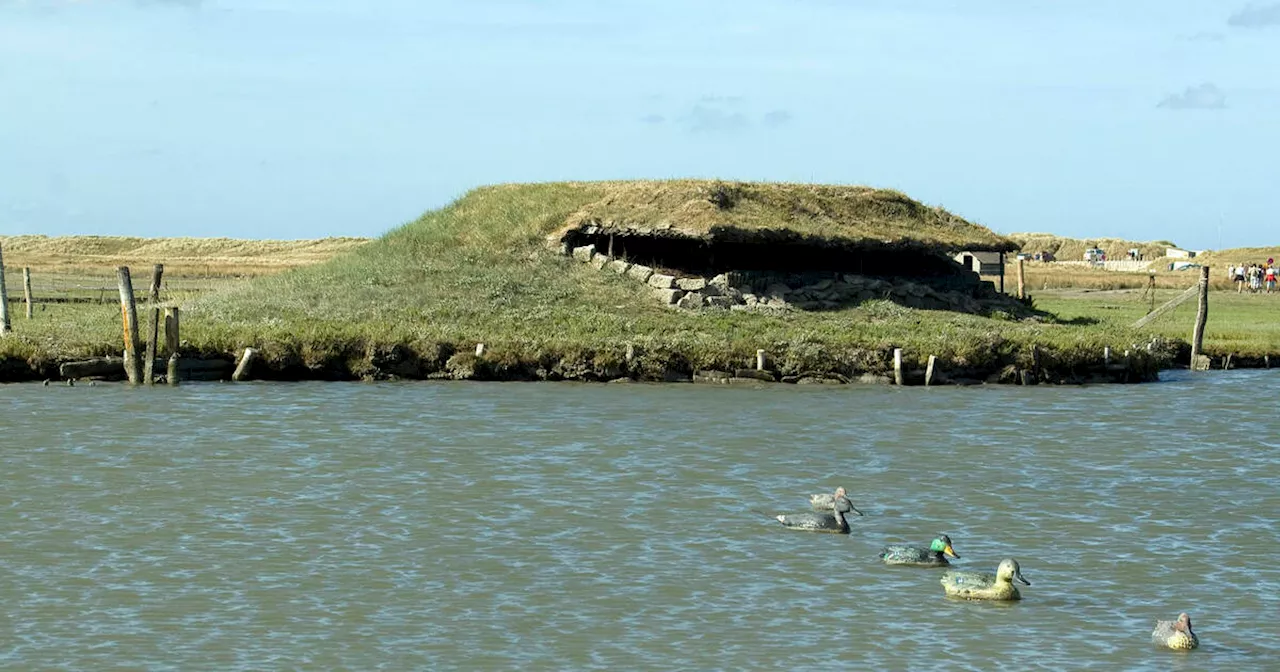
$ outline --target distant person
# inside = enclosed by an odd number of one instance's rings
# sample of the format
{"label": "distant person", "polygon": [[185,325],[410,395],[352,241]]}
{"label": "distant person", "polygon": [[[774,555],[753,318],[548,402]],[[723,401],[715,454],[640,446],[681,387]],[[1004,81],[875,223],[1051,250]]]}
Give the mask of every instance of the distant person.
{"label": "distant person", "polygon": [[1275,289],[1277,281],[1277,274],[1275,266],[1270,264],[1266,268],[1264,274],[1265,291],[1269,294]]}
{"label": "distant person", "polygon": [[1248,272],[1249,284],[1251,293],[1258,293],[1262,288],[1262,279],[1263,275],[1262,268],[1256,263],[1251,264]]}
{"label": "distant person", "polygon": [[1246,279],[1245,276],[1245,269],[1242,262],[1236,265],[1233,269],[1233,279],[1237,284],[1237,293],[1242,293],[1244,288]]}

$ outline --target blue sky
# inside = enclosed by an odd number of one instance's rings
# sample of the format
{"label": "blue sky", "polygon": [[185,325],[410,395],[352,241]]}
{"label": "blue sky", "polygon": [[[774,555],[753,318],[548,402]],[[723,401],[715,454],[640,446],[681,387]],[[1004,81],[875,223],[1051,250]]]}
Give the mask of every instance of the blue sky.
{"label": "blue sky", "polygon": [[380,234],[481,184],[515,181],[689,177],[865,184],[895,188],[1003,232],[1044,231],[1066,235],[1166,239],[1197,249],[1280,243],[1280,2],[1237,0],[608,0],[119,0],[0,0],[0,233],[171,235],[283,238]]}

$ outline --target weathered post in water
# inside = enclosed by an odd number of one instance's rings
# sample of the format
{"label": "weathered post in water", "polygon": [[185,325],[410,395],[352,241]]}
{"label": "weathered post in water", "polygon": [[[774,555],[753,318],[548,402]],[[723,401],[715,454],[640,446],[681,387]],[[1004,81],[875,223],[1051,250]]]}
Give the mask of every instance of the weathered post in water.
{"label": "weathered post in water", "polygon": [[0,333],[5,333],[11,331],[11,326],[8,308],[8,299],[5,285],[3,255],[2,249],[0,249]]}
{"label": "weathered post in water", "polygon": [[157,355],[159,331],[160,309],[157,305],[159,301],[159,294],[164,267],[163,264],[155,264],[149,289],[149,302],[151,309],[150,337],[147,342],[145,353],[144,370],[144,378],[145,384],[150,385],[154,384],[154,360]]}
{"label": "weathered post in water", "polygon": [[904,385],[904,379],[902,357],[902,348],[895,348],[893,354],[894,381],[895,385],[901,386]]}
{"label": "weathered post in water", "polygon": [[1025,260],[1020,257],[1017,260],[1017,298],[1024,300],[1026,296],[1025,291],[1025,273],[1024,266]]}
{"label": "weathered post in water", "polygon": [[241,359],[232,376],[232,381],[239,382],[247,379],[253,363],[257,354],[257,349],[247,347],[244,351]]}
{"label": "weathered post in water", "polygon": [[159,295],[162,277],[164,269],[163,264],[155,264],[153,268],[153,273],[149,290],[149,297],[151,302],[155,303],[159,302]]}
{"label": "weathered post in water", "polygon": [[757,349],[756,354],[756,371],[764,371],[766,363],[766,355],[765,350],[761,349]]}
{"label": "weathered post in water", "polygon": [[23,274],[24,294],[26,309],[26,319],[33,319],[34,312],[33,309],[33,303],[30,267],[23,267]]}
{"label": "weathered post in water", "polygon": [[930,355],[928,359],[927,364],[924,382],[925,386],[930,386],[934,383],[936,360],[936,356]]}
{"label": "weathered post in water", "polygon": [[168,357],[166,381],[169,386],[175,386],[179,385],[179,355],[175,353]]}
{"label": "weathered post in water", "polygon": [[136,385],[140,382],[142,375],[138,351],[139,347],[139,331],[137,321],[137,312],[129,268],[121,265],[117,270],[122,314],[123,336],[125,344],[124,359],[124,367],[130,384]]}
{"label": "weathered post in water", "polygon": [[1191,370],[1208,370],[1207,363],[1202,364],[1200,359],[1203,342],[1204,329],[1207,321],[1208,305],[1208,295],[1210,267],[1206,265],[1201,267],[1201,278],[1199,284],[1199,304],[1192,338],[1191,365]]}
{"label": "weathered post in water", "polygon": [[166,346],[165,350],[166,354],[172,356],[177,354],[179,349],[179,309],[176,307],[170,307],[165,309],[165,328]]}
{"label": "weathered post in water", "polygon": [[150,385],[154,384],[154,361],[157,354],[157,347],[160,312],[158,306],[151,309],[150,337],[146,345],[145,351],[144,370],[143,377],[146,385]]}

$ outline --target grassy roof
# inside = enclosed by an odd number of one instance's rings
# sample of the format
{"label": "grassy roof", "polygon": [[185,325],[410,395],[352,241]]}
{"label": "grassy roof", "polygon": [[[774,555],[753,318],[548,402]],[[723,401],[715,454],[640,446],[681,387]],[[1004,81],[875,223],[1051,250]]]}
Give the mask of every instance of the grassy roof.
{"label": "grassy roof", "polygon": [[703,180],[601,182],[595,185],[603,196],[588,203],[572,214],[558,234],[593,224],[605,230],[626,230],[711,239],[745,239],[762,234],[784,232],[856,244],[896,245],[907,244],[942,248],[949,251],[968,250],[1009,251],[1019,248],[1015,242],[938,207],[926,206],[897,191],[857,186],[738,182]]}

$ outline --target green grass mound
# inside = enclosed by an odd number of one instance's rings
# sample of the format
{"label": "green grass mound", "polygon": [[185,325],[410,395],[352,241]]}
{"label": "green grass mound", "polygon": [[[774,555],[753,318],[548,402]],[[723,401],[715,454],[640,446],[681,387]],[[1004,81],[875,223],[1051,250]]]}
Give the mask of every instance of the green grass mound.
{"label": "green grass mound", "polygon": [[[481,363],[494,376],[519,369],[528,377],[575,377],[574,371],[594,371],[602,376],[623,366],[634,377],[660,379],[670,370],[727,369],[749,366],[758,348],[766,350],[780,373],[829,372],[844,375],[888,371],[892,347],[904,347],[908,361],[917,365],[934,354],[953,366],[989,370],[1026,356],[1032,343],[1068,362],[1096,359],[1105,344],[1118,347],[1139,337],[1122,329],[1036,322],[910,309],[879,300],[836,311],[771,315],[742,311],[680,311],[664,307],[632,280],[560,256],[546,244],[548,236],[576,220],[603,202],[618,205],[623,194],[659,191],[663,183],[555,183],[485,187],[330,262],[250,281],[194,302],[184,313],[184,334],[196,349],[232,352],[244,346],[258,346],[272,366],[323,368],[340,364],[358,375],[363,367],[394,371],[397,361],[410,360],[408,370],[473,359],[475,343],[487,344]],[[788,185],[752,188],[807,194],[814,188]],[[936,210],[919,205],[901,210],[901,220]],[[713,183],[676,182],[682,190]],[[664,217],[677,220],[679,208]],[[679,195],[668,202],[688,203]]]}

